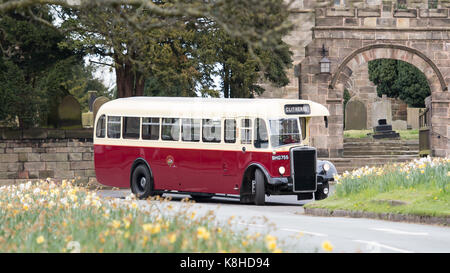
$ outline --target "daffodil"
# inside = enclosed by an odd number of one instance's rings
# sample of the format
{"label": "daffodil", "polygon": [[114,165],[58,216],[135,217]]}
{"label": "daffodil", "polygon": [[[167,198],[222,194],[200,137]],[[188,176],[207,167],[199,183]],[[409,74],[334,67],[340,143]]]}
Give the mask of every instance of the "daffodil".
{"label": "daffodil", "polygon": [[142,228],[145,232],[151,232],[151,231],[153,227],[153,225],[151,224],[144,224],[143,223]]}
{"label": "daffodil", "polygon": [[322,244],[322,248],[326,251],[330,252],[333,251],[333,245],[328,241],[324,241]]}
{"label": "daffodil", "polygon": [[270,250],[273,251],[277,246],[276,241],[276,237],[269,234],[265,236],[266,247]]}
{"label": "daffodil", "polygon": [[201,227],[197,228],[197,238],[199,239],[208,240],[210,237],[210,232],[204,227]]}
{"label": "daffodil", "polygon": [[45,240],[43,236],[42,235],[38,237],[37,237],[36,241],[39,245],[40,244],[44,243]]}
{"label": "daffodil", "polygon": [[121,225],[120,221],[116,220],[113,220],[111,224],[112,227],[116,229],[120,227]]}
{"label": "daffodil", "polygon": [[176,240],[177,238],[176,234],[174,233],[172,233],[168,235],[169,242],[173,244]]}

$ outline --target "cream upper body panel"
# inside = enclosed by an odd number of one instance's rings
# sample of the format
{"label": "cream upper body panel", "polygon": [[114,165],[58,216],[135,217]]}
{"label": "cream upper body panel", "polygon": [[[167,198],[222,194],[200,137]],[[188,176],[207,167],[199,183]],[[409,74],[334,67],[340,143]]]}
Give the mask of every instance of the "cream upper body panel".
{"label": "cream upper body panel", "polygon": [[[113,100],[102,105],[97,113],[94,128],[97,128],[98,119],[103,115],[110,116],[135,117],[178,118],[216,119],[249,118],[262,118],[266,120],[284,118],[312,117],[329,116],[329,112],[327,108],[318,103],[307,100],[271,99],[234,99],[212,98],[148,97],[131,97]],[[247,146],[249,151],[267,151],[268,149],[274,151],[289,151],[291,145],[287,145],[275,148],[257,149],[249,145],[244,145],[239,142],[241,125],[237,122],[236,142],[231,144],[223,142],[223,136],[221,143],[205,143],[177,141],[148,141],[124,139],[98,138],[94,135],[94,143],[98,144],[115,145],[134,145],[154,147],[164,147],[202,149],[200,148],[227,150],[240,150],[243,146]],[[285,105],[300,105],[298,104],[309,105],[310,110],[310,114],[285,114]],[[222,125],[222,134],[224,129]],[[304,145],[304,143],[295,145]]]}
{"label": "cream upper body panel", "polygon": [[98,117],[103,114],[110,115],[120,114],[122,116],[162,117],[196,118],[253,117],[268,118],[293,117],[285,113],[285,105],[294,104],[308,104],[310,108],[310,114],[304,115],[294,115],[300,117],[329,116],[329,112],[326,107],[318,103],[306,100],[272,99],[225,99],[221,98],[161,97],[132,97],[113,100],[102,105],[97,114]]}

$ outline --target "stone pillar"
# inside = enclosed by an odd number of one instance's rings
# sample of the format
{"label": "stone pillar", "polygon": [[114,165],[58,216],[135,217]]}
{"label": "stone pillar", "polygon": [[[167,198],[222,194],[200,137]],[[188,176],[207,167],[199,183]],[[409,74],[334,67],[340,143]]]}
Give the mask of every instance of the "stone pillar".
{"label": "stone pillar", "polygon": [[432,92],[431,105],[431,136],[432,156],[443,157],[450,156],[450,109],[450,95],[449,91],[444,91],[440,92]]}

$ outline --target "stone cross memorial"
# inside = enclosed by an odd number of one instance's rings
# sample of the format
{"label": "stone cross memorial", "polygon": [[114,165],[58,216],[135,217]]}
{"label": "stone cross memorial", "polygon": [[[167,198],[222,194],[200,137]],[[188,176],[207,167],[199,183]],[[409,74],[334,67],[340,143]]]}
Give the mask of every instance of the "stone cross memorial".
{"label": "stone cross memorial", "polygon": [[400,137],[399,133],[396,132],[392,130],[392,125],[388,125],[386,119],[382,119],[378,120],[378,126],[376,126],[373,128],[374,132],[374,134],[372,135],[374,139],[391,138],[397,139]]}

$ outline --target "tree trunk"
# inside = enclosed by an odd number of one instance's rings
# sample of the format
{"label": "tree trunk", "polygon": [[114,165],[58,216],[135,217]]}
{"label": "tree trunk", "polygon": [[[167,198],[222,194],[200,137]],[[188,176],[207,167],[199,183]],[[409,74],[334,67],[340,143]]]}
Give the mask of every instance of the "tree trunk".
{"label": "tree trunk", "polygon": [[134,70],[130,61],[118,62],[120,61],[116,60],[116,75],[117,93],[117,97],[119,98],[135,96],[143,96],[144,94],[145,78],[141,72],[134,71]]}
{"label": "tree trunk", "polygon": [[230,98],[230,91],[229,86],[230,88],[229,81],[229,73],[228,69],[226,65],[224,65],[224,76],[223,80],[224,96],[226,98]]}
{"label": "tree trunk", "polygon": [[145,78],[141,72],[136,72],[135,75],[135,96],[144,96]]}

